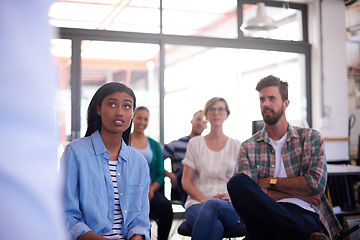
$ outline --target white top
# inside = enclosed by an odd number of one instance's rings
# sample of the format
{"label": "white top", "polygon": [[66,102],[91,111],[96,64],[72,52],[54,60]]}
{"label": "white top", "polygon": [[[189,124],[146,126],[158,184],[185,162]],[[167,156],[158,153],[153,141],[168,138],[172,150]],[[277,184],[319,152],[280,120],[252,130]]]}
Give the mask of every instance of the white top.
{"label": "white top", "polygon": [[[185,157],[182,163],[190,167],[195,170],[194,180],[193,184],[204,196],[212,196],[219,194],[227,193],[227,181],[233,176],[236,171],[240,150],[241,142],[235,139],[229,138],[228,139],[223,149],[219,151],[212,151],[207,146],[203,136],[197,136],[190,139],[187,149]],[[194,204],[197,204],[201,203],[193,199],[189,195],[185,204],[185,208],[187,208]]]}
{"label": "white top", "polygon": [[274,140],[270,138],[270,141],[275,151],[276,162],[275,164],[274,177],[287,177],[287,175],[284,164],[281,152],[283,146],[287,137],[287,132],[282,138],[278,140]]}
{"label": "white top", "polygon": [[[281,139],[276,141],[270,138],[271,144],[273,145],[275,152],[276,160],[274,177],[287,178],[287,174],[285,169],[283,160],[281,152],[284,144],[287,137],[287,132]],[[284,198],[277,201],[278,202],[282,202],[291,203],[299,206],[306,210],[313,212],[315,212],[314,210],[309,203],[302,200],[298,198]]]}

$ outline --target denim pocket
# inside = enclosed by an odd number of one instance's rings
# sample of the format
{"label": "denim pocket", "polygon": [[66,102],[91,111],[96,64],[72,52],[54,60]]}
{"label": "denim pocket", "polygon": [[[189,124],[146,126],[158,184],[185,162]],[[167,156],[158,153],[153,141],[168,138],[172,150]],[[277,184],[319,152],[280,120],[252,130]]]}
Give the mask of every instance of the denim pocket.
{"label": "denim pocket", "polygon": [[[129,185],[129,190],[128,194],[129,194],[128,198],[130,202],[129,201],[131,208],[130,207],[128,211],[131,212],[140,212],[143,206],[142,205],[142,201],[144,197],[143,195],[144,187],[145,186],[139,185]],[[148,196],[149,195],[146,195],[146,199]]]}

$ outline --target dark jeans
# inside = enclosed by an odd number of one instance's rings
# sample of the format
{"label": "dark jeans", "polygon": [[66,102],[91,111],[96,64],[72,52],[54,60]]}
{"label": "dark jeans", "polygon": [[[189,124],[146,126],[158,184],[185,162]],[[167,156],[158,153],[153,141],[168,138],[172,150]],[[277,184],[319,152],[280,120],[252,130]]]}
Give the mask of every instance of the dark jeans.
{"label": "dark jeans", "polygon": [[256,182],[246,175],[241,173],[234,176],[230,179],[227,185],[228,191],[234,207],[241,219],[245,223],[247,230],[247,239],[256,240],[260,239],[293,240],[306,240],[313,232],[321,230],[321,223],[318,214],[304,209],[294,204],[288,203],[278,203],[271,198],[260,188]]}
{"label": "dark jeans", "polygon": [[158,227],[158,240],[167,240],[171,227],[173,218],[173,214],[171,202],[166,198],[162,192],[158,190],[154,193],[154,197],[153,198],[150,202],[150,219],[152,219],[156,220]]}
{"label": "dark jeans", "polygon": [[182,179],[183,167],[174,172],[176,174],[177,178],[177,187],[171,189],[171,200],[177,200],[181,201],[183,206],[184,206],[185,203],[187,198],[187,193],[183,190],[181,181]]}

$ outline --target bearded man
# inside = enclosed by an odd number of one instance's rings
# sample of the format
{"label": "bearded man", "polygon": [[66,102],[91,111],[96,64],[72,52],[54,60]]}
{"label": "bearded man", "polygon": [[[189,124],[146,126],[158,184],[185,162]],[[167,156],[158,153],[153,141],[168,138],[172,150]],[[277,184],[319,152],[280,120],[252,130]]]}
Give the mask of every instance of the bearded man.
{"label": "bearded man", "polygon": [[247,230],[246,240],[268,239],[287,240],[328,239],[328,235],[332,238],[341,231],[341,227],[333,212],[325,193],[327,177],[327,171],[323,140],[319,132],[313,129],[292,126],[286,121],[285,111],[290,103],[288,99],[288,83],[271,75],[259,80],[256,89],[259,93],[260,107],[265,124],[264,128],[242,144],[238,165],[239,173],[230,179],[228,183],[228,191],[234,207],[246,226]]}

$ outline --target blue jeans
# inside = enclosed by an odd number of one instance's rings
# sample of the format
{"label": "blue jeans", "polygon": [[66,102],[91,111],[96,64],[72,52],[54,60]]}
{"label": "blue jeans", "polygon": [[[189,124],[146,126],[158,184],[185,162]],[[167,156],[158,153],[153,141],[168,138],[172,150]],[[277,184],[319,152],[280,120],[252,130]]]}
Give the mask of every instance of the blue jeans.
{"label": "blue jeans", "polygon": [[209,199],[202,204],[195,204],[186,209],[185,216],[187,224],[192,227],[192,239],[197,240],[218,240],[222,239],[224,229],[232,226],[236,224],[241,220],[231,203],[224,200],[216,199]]}

